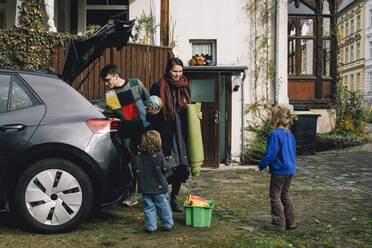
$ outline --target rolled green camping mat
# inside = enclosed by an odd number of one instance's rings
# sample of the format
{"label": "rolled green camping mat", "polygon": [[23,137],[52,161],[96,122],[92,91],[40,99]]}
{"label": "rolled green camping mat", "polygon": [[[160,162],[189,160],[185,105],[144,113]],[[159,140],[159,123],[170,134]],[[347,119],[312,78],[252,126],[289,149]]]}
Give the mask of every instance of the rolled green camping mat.
{"label": "rolled green camping mat", "polygon": [[200,176],[200,168],[203,163],[204,159],[204,155],[202,137],[200,119],[196,116],[201,110],[201,103],[197,103],[193,104],[188,104],[187,108],[188,136],[188,145],[189,161],[191,166],[191,170],[192,176]]}

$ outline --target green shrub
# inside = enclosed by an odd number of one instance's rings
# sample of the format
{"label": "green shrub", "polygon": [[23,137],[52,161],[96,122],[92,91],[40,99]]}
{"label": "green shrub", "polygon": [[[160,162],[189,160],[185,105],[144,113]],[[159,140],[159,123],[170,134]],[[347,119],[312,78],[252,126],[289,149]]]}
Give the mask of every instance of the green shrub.
{"label": "green shrub", "polygon": [[363,96],[357,92],[349,90],[340,83],[339,83],[337,87],[336,95],[335,100],[331,105],[330,116],[334,117],[335,121],[335,126],[333,132],[337,133],[341,135],[355,135],[361,137],[365,136],[366,132],[366,125],[368,121],[368,112],[364,105]]}
{"label": "green shrub", "polygon": [[0,32],[0,68],[9,68],[29,70],[39,70],[50,61],[52,53],[52,49],[58,45],[62,45],[68,35],[66,34],[49,32],[44,22],[44,14],[42,8],[43,4],[43,0],[30,0],[26,1],[22,1],[22,5],[20,9],[19,18],[19,26],[12,29]]}
{"label": "green shrub", "polygon": [[244,162],[251,164],[258,164],[259,162],[262,158],[266,150],[267,144],[267,138],[272,130],[273,130],[272,126],[268,118],[267,118],[262,121],[262,123],[250,124],[246,129],[246,131],[248,131],[252,133],[253,137],[246,139],[247,143],[247,145],[244,152]]}

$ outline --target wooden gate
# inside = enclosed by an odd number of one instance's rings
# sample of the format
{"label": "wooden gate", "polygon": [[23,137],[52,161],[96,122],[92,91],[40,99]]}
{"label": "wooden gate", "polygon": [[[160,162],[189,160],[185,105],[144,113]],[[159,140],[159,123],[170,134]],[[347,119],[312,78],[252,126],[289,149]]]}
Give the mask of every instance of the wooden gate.
{"label": "wooden gate", "polygon": [[[85,97],[89,100],[93,100],[98,99],[103,93],[104,95],[105,88],[103,80],[99,76],[100,71],[106,64],[115,64],[120,68],[121,76],[124,78],[137,78],[141,80],[149,91],[152,84],[160,79],[163,74],[164,74],[167,62],[173,55],[171,48],[167,47],[138,44],[129,43],[118,51],[114,48],[110,48],[106,49],[103,55],[98,58],[85,69],[77,78],[73,83],[72,86],[80,92]],[[55,49],[50,63],[43,67],[49,67],[54,69],[56,74],[61,74],[62,72],[65,53],[68,47],[67,45]]]}

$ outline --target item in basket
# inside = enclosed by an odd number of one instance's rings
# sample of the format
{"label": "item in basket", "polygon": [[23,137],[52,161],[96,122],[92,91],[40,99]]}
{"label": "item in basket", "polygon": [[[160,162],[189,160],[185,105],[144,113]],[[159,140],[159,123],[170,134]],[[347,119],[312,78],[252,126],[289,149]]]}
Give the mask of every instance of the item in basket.
{"label": "item in basket", "polygon": [[205,207],[209,207],[209,204],[206,202],[201,201],[197,200],[193,200],[192,202],[192,206]]}
{"label": "item in basket", "polygon": [[187,205],[192,206],[196,206],[209,207],[209,204],[205,202],[205,198],[196,196],[194,196],[190,194],[187,198],[186,203]]}

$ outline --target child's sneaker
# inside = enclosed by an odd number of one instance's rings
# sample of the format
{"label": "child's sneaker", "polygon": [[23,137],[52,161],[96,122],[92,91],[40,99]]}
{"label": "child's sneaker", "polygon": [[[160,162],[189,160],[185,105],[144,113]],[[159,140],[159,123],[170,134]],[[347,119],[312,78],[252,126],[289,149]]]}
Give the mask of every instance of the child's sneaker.
{"label": "child's sneaker", "polygon": [[265,225],[264,228],[266,230],[285,230],[285,226],[279,225],[275,225],[271,223],[269,223]]}
{"label": "child's sneaker", "polygon": [[287,225],[286,228],[288,230],[295,230],[296,229],[296,225],[294,224],[292,225]]}
{"label": "child's sneaker", "polygon": [[137,196],[133,195],[131,196],[130,196],[125,200],[122,202],[123,205],[128,206],[130,207],[135,205],[138,204],[138,200],[137,202],[136,197]]}

